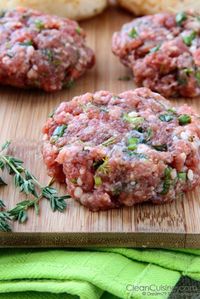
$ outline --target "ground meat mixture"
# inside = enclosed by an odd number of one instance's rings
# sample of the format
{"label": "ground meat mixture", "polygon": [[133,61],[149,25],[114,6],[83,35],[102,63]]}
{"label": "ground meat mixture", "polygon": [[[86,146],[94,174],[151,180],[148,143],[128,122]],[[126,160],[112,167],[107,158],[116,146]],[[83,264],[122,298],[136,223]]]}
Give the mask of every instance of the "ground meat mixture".
{"label": "ground meat mixture", "polygon": [[194,97],[200,95],[200,16],[193,13],[183,13],[173,14],[165,13],[147,16],[138,18],[123,26],[120,32],[114,33],[112,47],[113,53],[119,57],[122,63],[130,68],[133,72],[135,80],[138,85],[147,87],[162,94],[167,97],[176,96]]}
{"label": "ground meat mixture", "polygon": [[43,157],[48,169],[49,175],[61,181],[66,181],[68,194],[93,211],[101,210],[123,206],[131,206],[137,203],[149,201],[156,203],[162,203],[172,201],[184,192],[192,189],[200,183],[200,118],[186,105],[175,108],[159,94],[151,92],[148,88],[140,88],[133,91],[132,90],[116,95],[106,91],[100,91],[93,94],[89,93],[75,97],[71,102],[62,102],[51,117],[47,121],[43,129]]}
{"label": "ground meat mixture", "polygon": [[0,19],[0,83],[25,88],[30,87],[40,88],[49,92],[59,90],[65,87],[70,87],[74,80],[81,76],[84,72],[94,64],[94,55],[91,49],[85,46],[85,34],[79,26],[77,22],[55,16],[46,15],[36,11],[22,8],[6,12],[1,14]]}

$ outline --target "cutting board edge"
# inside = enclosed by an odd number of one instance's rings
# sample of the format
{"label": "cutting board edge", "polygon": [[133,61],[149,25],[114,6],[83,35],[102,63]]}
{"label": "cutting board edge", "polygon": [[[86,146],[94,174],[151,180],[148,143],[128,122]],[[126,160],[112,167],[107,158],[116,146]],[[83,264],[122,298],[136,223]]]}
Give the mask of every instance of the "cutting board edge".
{"label": "cutting board edge", "polygon": [[109,233],[102,232],[94,233],[74,232],[60,233],[29,233],[26,232],[22,233],[0,233],[0,248],[22,247],[63,247],[67,248],[74,247],[99,247],[103,246],[110,247],[132,247],[155,248],[200,248],[200,234],[170,233],[144,232],[136,233],[138,232],[119,233],[115,232]]}

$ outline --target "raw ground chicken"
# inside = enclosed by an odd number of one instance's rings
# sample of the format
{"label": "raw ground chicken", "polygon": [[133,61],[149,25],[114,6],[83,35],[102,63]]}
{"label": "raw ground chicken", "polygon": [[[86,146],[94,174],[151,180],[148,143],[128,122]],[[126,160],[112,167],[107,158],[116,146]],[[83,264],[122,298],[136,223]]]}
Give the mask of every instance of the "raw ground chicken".
{"label": "raw ground chicken", "polygon": [[138,18],[129,23],[125,24],[119,32],[114,33],[113,37],[112,46],[113,53],[119,57],[122,63],[130,68],[133,73],[135,81],[138,85],[147,87],[162,94],[167,97],[176,96],[194,97],[200,95],[200,15],[189,12],[185,13],[183,12],[176,14],[164,13]]}
{"label": "raw ground chicken", "polygon": [[79,26],[77,22],[67,19],[54,16],[46,15],[36,11],[22,8],[8,11],[1,14],[0,19],[0,83],[23,88],[41,88],[48,92],[62,89],[64,87],[70,87],[74,80],[81,76],[87,69],[93,66],[94,62],[94,54],[92,50],[85,45],[85,33]]}
{"label": "raw ground chicken", "polygon": [[70,195],[92,211],[101,210],[123,206],[131,206],[137,203],[150,201],[154,203],[163,203],[175,200],[176,197],[200,184],[200,119],[191,108],[186,105],[175,108],[159,94],[151,92],[148,88],[140,88],[133,91],[127,91],[118,95],[105,91],[100,91],[93,94],[89,93],[79,96],[68,102],[61,103],[54,113],[47,121],[43,129],[43,156],[49,175],[66,184],[67,190]]}

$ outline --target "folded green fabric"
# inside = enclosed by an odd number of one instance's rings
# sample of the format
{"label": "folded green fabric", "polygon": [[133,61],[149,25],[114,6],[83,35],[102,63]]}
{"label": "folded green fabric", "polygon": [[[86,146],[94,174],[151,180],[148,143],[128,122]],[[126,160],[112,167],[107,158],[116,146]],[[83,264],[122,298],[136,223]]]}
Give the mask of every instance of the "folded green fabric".
{"label": "folded green fabric", "polygon": [[97,249],[77,250],[69,250],[65,249],[55,250],[44,250],[28,249],[20,250],[12,249],[0,249],[0,299],[42,299],[46,298],[51,299],[108,299],[127,298],[144,299],[148,298],[155,299],[164,299],[168,298],[172,290],[182,275],[187,276],[196,280],[200,280],[200,250],[169,250],[147,249],[104,248],[103,248],[95,248]]}

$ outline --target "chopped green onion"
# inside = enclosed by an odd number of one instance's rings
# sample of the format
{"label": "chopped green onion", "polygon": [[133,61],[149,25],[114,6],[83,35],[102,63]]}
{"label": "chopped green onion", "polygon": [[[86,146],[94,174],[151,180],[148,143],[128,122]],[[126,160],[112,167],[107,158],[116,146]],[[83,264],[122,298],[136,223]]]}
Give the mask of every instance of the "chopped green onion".
{"label": "chopped green onion", "polygon": [[185,125],[191,123],[191,116],[186,114],[183,114],[178,117],[179,125]]}
{"label": "chopped green onion", "polygon": [[52,136],[62,137],[63,136],[65,131],[67,127],[67,125],[63,125],[56,127],[56,128],[53,133]]}
{"label": "chopped green onion", "polygon": [[191,46],[192,42],[195,38],[196,37],[196,33],[197,32],[193,31],[192,32],[190,35],[184,36],[182,38],[184,42],[187,46]]}
{"label": "chopped green onion", "polygon": [[184,172],[180,172],[178,173],[178,177],[181,181],[182,180],[186,181],[187,177],[187,174]]}
{"label": "chopped green onion", "polygon": [[187,16],[185,12],[181,12],[177,14],[176,17],[176,21],[177,25],[181,26],[183,22],[187,19]]}
{"label": "chopped green onion", "polygon": [[97,176],[94,176],[95,186],[97,186],[97,187],[101,185],[102,185],[102,181],[101,177]]}
{"label": "chopped green onion", "polygon": [[174,119],[174,116],[170,114],[163,114],[159,116],[159,119],[163,122],[168,122]]}
{"label": "chopped green onion", "polygon": [[135,28],[132,28],[130,32],[128,34],[129,37],[134,38],[138,37],[138,34]]}

